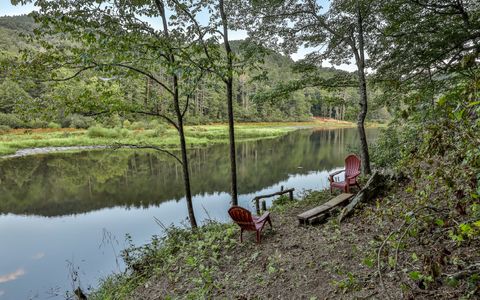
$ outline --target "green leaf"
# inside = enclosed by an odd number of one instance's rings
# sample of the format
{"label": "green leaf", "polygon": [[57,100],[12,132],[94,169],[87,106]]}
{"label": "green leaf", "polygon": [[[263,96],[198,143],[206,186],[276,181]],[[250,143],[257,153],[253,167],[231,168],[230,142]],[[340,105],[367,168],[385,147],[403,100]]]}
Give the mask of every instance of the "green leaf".
{"label": "green leaf", "polygon": [[475,106],[480,104],[480,101],[475,101],[470,103],[466,106],[470,107]]}
{"label": "green leaf", "polygon": [[388,258],[388,262],[389,266],[393,268],[396,264],[396,261],[394,257],[390,256]]}
{"label": "green leaf", "polygon": [[372,268],[373,267],[375,262],[374,263],[374,259],[370,258],[366,258],[363,260],[363,264],[370,268]]}
{"label": "green leaf", "polygon": [[413,271],[409,273],[409,277],[413,280],[420,280],[422,278],[422,274],[420,272],[416,271]]}
{"label": "green leaf", "polygon": [[416,253],[412,253],[411,257],[413,261],[413,262],[417,262],[418,261],[418,257]]}
{"label": "green leaf", "polygon": [[274,266],[270,265],[268,267],[268,272],[269,274],[273,274],[276,270]]}

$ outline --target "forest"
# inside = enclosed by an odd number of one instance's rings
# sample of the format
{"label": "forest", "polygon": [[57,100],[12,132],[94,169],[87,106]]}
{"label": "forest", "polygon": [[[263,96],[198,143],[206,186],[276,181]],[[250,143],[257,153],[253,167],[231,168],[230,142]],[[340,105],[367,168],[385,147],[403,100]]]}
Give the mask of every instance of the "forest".
{"label": "forest", "polygon": [[[80,280],[81,272],[70,269],[71,287],[54,295],[74,299],[478,299],[480,295],[480,5],[477,0],[200,0],[72,1],[38,0],[29,15],[0,17],[0,154],[11,155],[0,158],[0,222],[4,215],[44,218],[87,217],[101,211],[112,224],[115,209],[155,212],[156,231],[145,244],[124,231],[127,246],[117,254],[118,243],[111,242],[117,266],[120,257],[124,267],[87,286]],[[286,184],[297,190],[294,198],[281,195],[263,204],[263,215],[246,222],[229,213],[233,209],[253,210],[252,201],[260,193],[282,193]],[[300,215],[323,206],[332,209],[313,222],[299,223]],[[68,152],[56,154],[42,153],[28,158],[16,151],[64,147]],[[335,188],[335,174],[346,169],[343,194]],[[348,193],[348,205],[331,207],[328,203]],[[176,214],[185,218],[171,225],[163,222]],[[32,0],[11,0],[12,5],[32,5]],[[241,40],[230,39],[241,31],[246,37]],[[298,52],[306,53],[302,59],[291,59]],[[0,299],[4,279],[0,269]],[[349,64],[351,72],[336,68]],[[78,152],[78,146],[96,150]],[[255,244],[253,235],[243,230],[257,231]],[[358,169],[353,177],[348,168]],[[356,159],[354,167],[346,160]]]}
{"label": "forest", "polygon": [[[125,76],[106,75],[92,70],[68,81],[40,81],[31,76],[19,78],[11,73],[4,73],[1,79],[0,124],[4,130],[9,128],[38,128],[61,127],[88,128],[97,124],[112,128],[122,126],[124,121],[135,122],[149,121],[143,116],[118,107],[113,110],[107,109],[108,104],[116,101],[135,102],[141,104],[154,102],[159,111],[167,109],[168,103],[162,102],[162,89],[153,83],[151,79],[133,75]],[[301,80],[302,76],[299,70],[294,69],[295,62],[289,57],[267,48],[257,48],[250,40],[231,41],[233,51],[240,57],[245,56],[250,52],[255,52],[257,56],[251,59],[251,65],[242,66],[239,70],[234,82],[235,115],[238,121],[308,121],[312,116],[332,118],[343,120],[355,120],[357,113],[357,95],[354,88],[345,88],[334,90],[313,84],[275,93],[274,88],[280,91],[283,84],[292,83],[288,80]],[[221,83],[218,79],[210,77],[198,83],[192,96],[192,102],[188,109],[187,124],[201,124],[226,121],[226,104],[222,97]],[[1,57],[5,68],[17,58],[20,50],[38,51],[41,41],[33,41],[27,36],[32,35],[37,26],[32,16],[0,17]],[[388,112],[381,104],[371,110],[369,118],[376,121],[386,121],[390,116]],[[319,67],[316,75],[328,77],[347,72],[328,68]],[[95,108],[89,107],[89,102],[99,103]],[[49,41],[55,40],[50,36]]]}

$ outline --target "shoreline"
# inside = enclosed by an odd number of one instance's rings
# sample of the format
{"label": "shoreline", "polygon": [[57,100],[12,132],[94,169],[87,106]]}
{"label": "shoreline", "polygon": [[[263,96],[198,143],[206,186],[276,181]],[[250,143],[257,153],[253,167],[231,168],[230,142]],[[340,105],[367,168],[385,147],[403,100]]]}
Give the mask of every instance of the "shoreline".
{"label": "shoreline", "polygon": [[[168,129],[158,137],[152,137],[149,130],[125,130],[127,136],[118,138],[100,137],[90,137],[87,130],[65,128],[63,129],[16,129],[0,135],[0,159],[9,159],[42,154],[70,152],[71,151],[98,150],[110,148],[115,143],[161,146],[174,151],[178,146],[176,131]],[[352,122],[324,119],[316,119],[305,122],[278,122],[240,123],[236,124],[236,138],[238,142],[263,139],[274,138],[284,135],[292,131],[304,129],[320,129],[327,130],[345,128],[353,128],[357,125]],[[227,124],[211,124],[209,125],[192,125],[186,126],[187,136],[187,145],[189,149],[208,146],[221,143],[229,143],[226,134]],[[380,127],[381,124],[366,124],[366,127]]]}

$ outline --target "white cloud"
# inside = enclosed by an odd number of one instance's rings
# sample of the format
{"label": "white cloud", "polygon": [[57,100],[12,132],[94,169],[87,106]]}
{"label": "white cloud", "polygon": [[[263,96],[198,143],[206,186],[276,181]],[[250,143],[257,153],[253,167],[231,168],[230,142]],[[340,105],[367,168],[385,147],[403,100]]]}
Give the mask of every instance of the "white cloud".
{"label": "white cloud", "polygon": [[34,260],[39,260],[43,258],[45,255],[45,253],[44,252],[40,252],[35,254],[30,258]]}
{"label": "white cloud", "polygon": [[7,283],[5,282],[13,281],[26,274],[25,270],[22,268],[20,268],[15,271],[14,272],[3,275],[0,275],[0,283]]}

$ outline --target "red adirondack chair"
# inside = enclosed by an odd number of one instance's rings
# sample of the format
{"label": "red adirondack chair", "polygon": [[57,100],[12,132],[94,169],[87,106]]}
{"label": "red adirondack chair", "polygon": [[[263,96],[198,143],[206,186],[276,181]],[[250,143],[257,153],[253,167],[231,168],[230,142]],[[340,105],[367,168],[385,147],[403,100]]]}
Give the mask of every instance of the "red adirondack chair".
{"label": "red adirondack chair", "polygon": [[241,230],[240,233],[240,241],[243,242],[243,231],[256,231],[257,244],[261,242],[261,232],[266,223],[268,222],[272,229],[272,225],[270,217],[269,212],[266,212],[260,217],[252,215],[251,212],[246,209],[239,206],[233,206],[227,211],[235,223],[239,225]]}
{"label": "red adirondack chair", "polygon": [[[361,161],[356,155],[350,154],[352,155],[347,156],[345,160],[345,169],[329,174],[330,188],[331,193],[333,188],[337,188],[342,189],[345,193],[349,193],[350,187],[352,186],[356,186],[360,189],[360,186],[357,181],[357,177],[360,175],[360,171]],[[345,181],[335,181],[334,177],[342,172],[345,172]]]}

